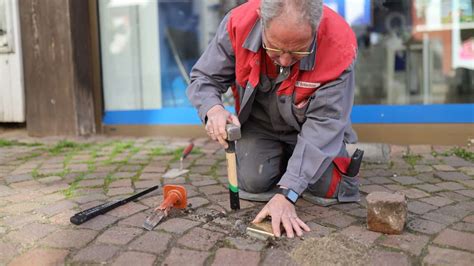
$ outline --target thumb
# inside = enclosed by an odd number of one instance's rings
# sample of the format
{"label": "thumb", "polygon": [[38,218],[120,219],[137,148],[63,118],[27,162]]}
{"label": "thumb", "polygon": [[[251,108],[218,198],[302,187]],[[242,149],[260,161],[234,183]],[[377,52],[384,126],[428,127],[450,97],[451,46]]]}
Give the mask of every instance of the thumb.
{"label": "thumb", "polygon": [[268,215],[269,217],[269,212],[267,208],[265,206],[257,215],[253,221],[251,222],[254,223],[259,223],[263,221]]}
{"label": "thumb", "polygon": [[237,116],[233,115],[232,114],[229,118],[228,116],[228,122],[230,122],[240,127],[241,125]]}

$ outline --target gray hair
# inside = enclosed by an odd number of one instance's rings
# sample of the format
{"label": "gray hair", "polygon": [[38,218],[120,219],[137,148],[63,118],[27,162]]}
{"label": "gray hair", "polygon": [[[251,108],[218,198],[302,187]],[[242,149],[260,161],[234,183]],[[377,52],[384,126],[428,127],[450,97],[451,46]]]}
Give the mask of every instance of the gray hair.
{"label": "gray hair", "polygon": [[322,15],[323,9],[323,5],[322,0],[261,0],[260,10],[262,21],[264,25],[268,25],[271,20],[281,15],[285,9],[289,7],[293,9],[301,14],[301,20],[309,23],[313,31],[316,30],[319,25]]}

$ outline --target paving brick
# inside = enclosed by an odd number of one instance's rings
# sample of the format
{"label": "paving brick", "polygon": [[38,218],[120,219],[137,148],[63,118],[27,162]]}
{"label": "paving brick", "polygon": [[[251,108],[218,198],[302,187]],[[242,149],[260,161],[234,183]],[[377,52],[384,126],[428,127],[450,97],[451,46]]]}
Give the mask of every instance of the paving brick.
{"label": "paving brick", "polygon": [[355,222],[357,220],[356,219],[350,216],[343,214],[340,214],[332,216],[325,218],[320,221],[327,224],[333,225],[339,228],[343,228],[348,226]]}
{"label": "paving brick", "polygon": [[461,232],[450,229],[444,229],[432,242],[441,245],[449,246],[464,250],[466,250],[472,252],[474,251],[474,234],[469,233],[465,232]]}
{"label": "paving brick", "polygon": [[452,190],[450,191],[456,190],[465,189],[465,187],[458,183],[454,182],[444,182],[436,184],[436,185],[445,190]]}
{"label": "paving brick", "polygon": [[17,231],[13,231],[6,235],[8,238],[20,243],[27,244],[31,244],[40,239],[57,230],[57,227],[47,224],[32,223],[32,224],[27,225]]}
{"label": "paving brick", "polygon": [[364,226],[365,227],[355,226],[349,226],[340,232],[340,233],[357,241],[366,244],[370,245],[374,243],[378,237],[379,237],[383,234],[376,232],[370,231]]}
{"label": "paving brick", "polygon": [[447,225],[449,225],[459,220],[459,218],[452,216],[443,214],[436,211],[428,213],[427,213],[422,216],[422,218],[442,224]]}
{"label": "paving brick", "polygon": [[117,180],[112,182],[109,184],[109,188],[128,188],[132,186],[132,183],[130,179],[120,179],[122,180]]}
{"label": "paving brick", "polygon": [[445,191],[447,192],[442,192],[436,193],[440,196],[448,198],[454,201],[458,201],[461,202],[469,200],[471,198],[462,195],[458,193],[449,191]]}
{"label": "paving brick", "polygon": [[128,202],[128,203],[110,211],[106,214],[113,216],[123,218],[130,216],[138,212],[148,209],[148,207],[138,203],[132,202]]}
{"label": "paving brick", "polygon": [[205,262],[207,258],[211,255],[209,252],[195,251],[182,249],[178,248],[172,248],[170,253],[167,257],[163,263],[163,265],[188,265],[192,266],[196,265],[205,265]]}
{"label": "paving brick", "polygon": [[197,227],[192,229],[178,240],[178,243],[189,248],[195,249],[203,251],[208,251],[214,246],[216,242],[224,236],[222,233],[214,232]]}
{"label": "paving brick", "polygon": [[62,180],[62,177],[58,176],[48,176],[50,177],[46,177],[38,179],[39,182],[44,184],[48,184],[58,181]]}
{"label": "paving brick", "polygon": [[27,213],[33,210],[37,209],[41,207],[41,204],[40,204],[36,202],[23,202],[16,204],[8,205],[0,209],[0,213],[17,214],[22,214]]}
{"label": "paving brick", "polygon": [[474,224],[470,223],[460,222],[461,223],[457,223],[452,226],[453,227],[451,228],[459,231],[474,232]]}
{"label": "paving brick", "polygon": [[473,165],[473,164],[461,158],[454,156],[450,156],[448,157],[444,157],[443,159],[444,163],[454,167],[472,167]]}
{"label": "paving brick", "polygon": [[192,182],[192,185],[198,187],[205,186],[214,185],[218,183],[216,180],[212,179],[204,179],[206,180],[196,181]]}
{"label": "paving brick", "polygon": [[212,186],[207,186],[199,187],[199,191],[207,195],[218,194],[220,193],[224,193],[228,192],[228,189],[223,187],[224,186],[218,185],[210,185]]}
{"label": "paving brick", "polygon": [[[208,199],[215,202],[222,207],[227,211],[231,211],[230,205],[229,194],[227,193],[222,194],[212,195],[208,196]],[[241,199],[240,202],[240,208],[242,209],[246,209],[254,206],[254,203],[244,200]]]}
{"label": "paving brick", "polygon": [[417,218],[415,218],[415,219],[407,223],[407,227],[412,230],[415,231],[431,235],[440,232],[446,226],[435,222]]}
{"label": "paving brick", "polygon": [[398,177],[393,177],[392,179],[397,182],[403,185],[409,185],[422,183],[422,181],[414,177],[408,176],[396,176]]}
{"label": "paving brick", "polygon": [[31,174],[22,174],[18,175],[14,175],[5,177],[5,180],[7,184],[9,184],[26,181],[33,180],[33,178]]}
{"label": "paving brick", "polygon": [[18,257],[17,257],[10,262],[9,266],[33,265],[65,265],[65,259],[69,252],[68,250],[52,249],[36,248],[31,250],[30,250]]}
{"label": "paving brick", "polygon": [[457,181],[460,183],[470,188],[474,188],[474,179],[472,180],[463,180]]}
{"label": "paving brick", "polygon": [[415,172],[420,173],[432,172],[433,171],[433,167],[432,167],[428,165],[415,165],[414,168]]}
{"label": "paving brick", "polygon": [[453,201],[449,199],[443,197],[435,196],[433,197],[431,197],[420,199],[420,201],[427,203],[431,205],[441,207],[453,203]]}
{"label": "paving brick", "polygon": [[360,187],[360,191],[361,191],[368,194],[374,192],[386,192],[390,193],[391,191],[388,189],[382,186],[378,185],[363,185]]}
{"label": "paving brick", "polygon": [[430,196],[427,193],[417,189],[413,188],[409,189],[401,190],[400,193],[404,194],[407,198],[412,199],[416,199]]}
{"label": "paving brick", "polygon": [[120,188],[110,188],[107,193],[107,196],[111,197],[114,196],[128,194],[130,194],[134,192],[133,188],[129,187],[122,187]]}
{"label": "paving brick", "polygon": [[83,180],[82,180],[78,183],[78,187],[102,187],[104,184],[104,180],[102,179],[85,179]]}
{"label": "paving brick", "polygon": [[461,219],[468,215],[472,210],[463,206],[458,203],[459,204],[454,205],[444,206],[437,210],[437,212],[450,216],[453,216]]}
{"label": "paving brick", "polygon": [[413,213],[418,214],[423,214],[432,210],[437,209],[437,207],[429,204],[417,201],[408,201],[408,210]]}
{"label": "paving brick", "polygon": [[146,189],[160,184],[160,182],[159,181],[151,180],[145,180],[141,181],[138,181],[134,183],[135,188],[138,189]]}
{"label": "paving brick", "polygon": [[236,237],[228,237],[224,240],[232,247],[241,250],[245,250],[256,251],[260,252],[261,251],[265,248],[266,244],[264,241],[261,241],[250,238]]}
{"label": "paving brick", "polygon": [[147,218],[147,214],[143,212],[140,212],[125,219],[120,221],[118,224],[121,226],[132,226],[136,227],[143,228],[143,224],[146,218]]}
{"label": "paving brick", "polygon": [[252,251],[247,251],[225,248],[221,248],[217,250],[212,266],[213,265],[245,265],[247,266],[258,265],[260,260],[260,253]]}
{"label": "paving brick", "polygon": [[124,172],[137,172],[142,169],[142,166],[140,165],[124,165],[119,168],[119,171]]}
{"label": "paving brick", "polygon": [[103,229],[115,223],[118,219],[118,218],[113,216],[107,215],[100,215],[80,225],[79,228],[96,230],[98,231]]}
{"label": "paving brick", "polygon": [[269,249],[261,265],[264,266],[296,266],[301,265],[297,263],[291,258],[290,254],[282,250],[276,249]]}
{"label": "paving brick", "polygon": [[370,177],[372,178],[367,178],[367,180],[374,184],[390,184],[394,183],[394,181],[386,177]]}
{"label": "paving brick", "polygon": [[97,234],[97,232],[90,230],[73,229],[63,230],[57,231],[51,234],[42,240],[41,243],[42,244],[49,247],[60,248],[77,248],[82,247],[94,239]]}
{"label": "paving brick", "polygon": [[433,165],[433,168],[437,171],[446,171],[444,172],[456,171],[456,169],[449,165]]}
{"label": "paving brick", "polygon": [[123,252],[112,264],[112,265],[117,266],[127,266],[134,265],[147,266],[151,266],[153,265],[155,260],[156,260],[156,256],[146,253],[137,252],[133,251],[126,251],[128,252]]}
{"label": "paving brick", "polygon": [[83,204],[94,201],[102,201],[108,198],[104,194],[100,193],[96,193],[94,194],[89,194],[73,198],[74,201],[80,204]]}
{"label": "paving brick", "polygon": [[52,216],[62,212],[68,210],[72,209],[78,205],[68,200],[63,200],[65,201],[56,202],[45,206],[37,210],[38,212],[43,214],[47,216]]}
{"label": "paving brick", "polygon": [[130,243],[128,247],[129,249],[134,250],[146,252],[156,254],[162,254],[167,248],[167,246],[171,239],[171,235],[166,233],[150,231],[144,234],[137,239]]}
{"label": "paving brick", "polygon": [[376,266],[377,265],[384,265],[388,266],[392,265],[395,266],[407,266],[412,265],[409,260],[408,256],[402,253],[383,251],[376,251],[370,255],[369,262],[370,263],[367,264]]}
{"label": "paving brick", "polygon": [[452,265],[454,261],[456,265],[471,266],[474,259],[474,254],[466,252],[449,249],[440,248],[432,246],[428,246],[428,255],[424,257],[423,261],[423,265]]}
{"label": "paving brick", "polygon": [[383,246],[397,249],[402,250],[411,254],[418,257],[429,240],[429,237],[420,235],[416,235],[405,232],[401,235],[388,235],[379,243]]}
{"label": "paving brick", "polygon": [[466,217],[462,220],[465,222],[472,223],[474,223],[474,215],[471,215]]}
{"label": "paving brick", "polygon": [[85,174],[84,179],[100,179],[102,180],[106,178],[109,173],[107,172],[109,171],[99,171],[99,170],[97,167],[94,173]]}
{"label": "paving brick", "polygon": [[396,184],[387,184],[389,185],[384,185],[388,190],[396,192],[401,191],[406,189],[406,187]]}
{"label": "paving brick", "polygon": [[438,178],[434,177],[435,176],[431,173],[421,173],[415,176],[418,180],[420,180],[424,183],[434,184],[435,183],[441,182],[442,180]]}
{"label": "paving brick", "polygon": [[160,224],[156,227],[160,230],[164,230],[168,232],[174,233],[181,234],[190,229],[201,224],[198,222],[180,218],[174,218],[169,220],[168,220]]}
{"label": "paving brick", "polygon": [[436,172],[435,171],[434,176],[441,179],[445,181],[454,181],[465,180],[469,180],[470,178],[470,177],[460,172]]}
{"label": "paving brick", "polygon": [[205,205],[209,203],[209,201],[207,199],[199,197],[196,197],[188,199],[188,206],[195,209]]}
{"label": "paving brick", "polygon": [[143,229],[136,228],[118,227],[112,227],[99,236],[97,239],[98,242],[117,245],[124,245],[126,244],[139,235],[143,232]]}
{"label": "paving brick", "polygon": [[415,185],[416,188],[423,190],[430,193],[435,192],[437,192],[443,190],[443,189],[435,185],[431,184],[421,184],[419,185]]}
{"label": "paving brick", "polygon": [[135,176],[136,174],[137,173],[129,172],[117,172],[112,175],[113,177],[118,179],[127,178],[131,178]]}
{"label": "paving brick", "polygon": [[460,190],[456,191],[456,193],[472,198],[474,198],[474,190],[470,189],[468,190],[464,189],[466,190]]}
{"label": "paving brick", "polygon": [[115,246],[109,245],[99,244],[95,244],[87,247],[81,250],[72,258],[73,262],[79,262],[83,263],[87,262],[104,264],[110,259],[118,252],[119,248]]}
{"label": "paving brick", "polygon": [[10,260],[19,253],[19,247],[16,245],[17,244],[0,242],[0,263],[2,263],[6,262]]}

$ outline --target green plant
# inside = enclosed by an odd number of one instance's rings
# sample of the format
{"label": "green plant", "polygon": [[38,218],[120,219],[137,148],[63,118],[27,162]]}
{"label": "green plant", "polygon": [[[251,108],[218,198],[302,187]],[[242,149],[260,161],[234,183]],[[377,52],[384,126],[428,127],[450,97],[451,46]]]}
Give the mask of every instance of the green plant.
{"label": "green plant", "polygon": [[14,140],[0,139],[0,147],[4,147],[19,146],[26,146],[31,147],[40,146],[43,144],[39,143],[28,143],[20,142],[16,140]]}
{"label": "green plant", "polygon": [[46,150],[51,154],[53,155],[57,155],[67,151],[78,151],[87,148],[91,146],[91,144],[87,143],[83,144],[77,143],[71,141],[65,140],[63,140],[59,142],[54,146]]}
{"label": "green plant", "polygon": [[421,160],[422,157],[420,155],[406,154],[408,155],[404,155],[403,158],[405,161],[413,167],[414,167],[419,160]]}
{"label": "green plant", "polygon": [[474,153],[466,150],[464,148],[456,147],[452,149],[454,155],[455,155],[469,161],[474,162]]}

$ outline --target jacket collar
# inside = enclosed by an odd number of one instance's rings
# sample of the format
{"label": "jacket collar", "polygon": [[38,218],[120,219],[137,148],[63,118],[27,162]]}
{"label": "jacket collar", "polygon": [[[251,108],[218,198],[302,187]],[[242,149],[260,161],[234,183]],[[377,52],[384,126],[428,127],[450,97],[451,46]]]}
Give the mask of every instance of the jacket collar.
{"label": "jacket collar", "polygon": [[[262,24],[259,17],[256,21],[244,42],[242,47],[256,53],[262,48]],[[315,65],[317,45],[316,41],[317,35],[312,42],[311,47],[314,47],[312,55],[307,56],[300,60],[300,70],[309,71],[313,70]]]}

